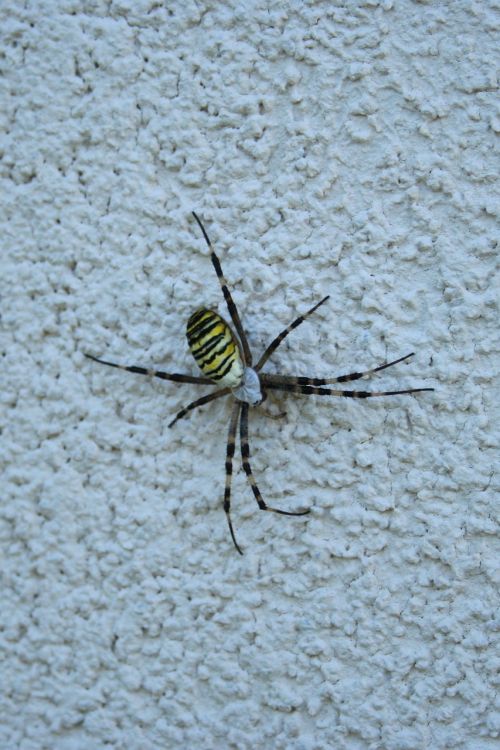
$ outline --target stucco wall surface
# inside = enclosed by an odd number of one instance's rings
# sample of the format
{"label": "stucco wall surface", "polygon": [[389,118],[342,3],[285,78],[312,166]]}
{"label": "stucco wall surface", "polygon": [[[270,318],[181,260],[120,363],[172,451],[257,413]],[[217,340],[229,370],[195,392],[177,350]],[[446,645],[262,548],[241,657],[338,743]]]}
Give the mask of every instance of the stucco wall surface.
{"label": "stucco wall surface", "polygon": [[[195,748],[199,750],[494,750],[499,739],[498,558],[498,327],[498,63],[500,7],[496,0],[442,2],[403,0],[288,1],[3,0],[0,6],[1,468],[0,748],[30,750]],[[185,340],[185,321],[200,304],[227,313],[205,242],[190,213],[198,211],[219,254],[255,355],[288,323],[328,293],[331,299],[282,343],[266,371],[329,378],[414,352],[413,358],[350,387],[379,390],[434,386],[434,393],[361,400],[275,393],[250,415],[250,443],[254,473],[267,503],[286,510],[312,509],[308,517],[292,518],[259,511],[237,457],[233,485],[233,520],[243,556],[231,544],[222,504],[229,399],[209,403],[168,429],[172,414],[211,388],[161,381],[105,367],[83,357],[85,352],[117,362],[197,374]]]}

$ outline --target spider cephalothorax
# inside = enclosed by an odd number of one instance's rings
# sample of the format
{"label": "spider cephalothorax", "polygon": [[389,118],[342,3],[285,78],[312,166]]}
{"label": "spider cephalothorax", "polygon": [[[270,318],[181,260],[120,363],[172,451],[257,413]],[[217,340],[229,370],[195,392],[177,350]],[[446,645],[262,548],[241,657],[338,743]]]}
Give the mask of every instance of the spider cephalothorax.
{"label": "spider cephalothorax", "polygon": [[260,509],[284,515],[299,516],[309,513],[309,509],[293,512],[268,506],[263,499],[252,473],[248,437],[248,420],[249,406],[257,406],[265,399],[266,389],[313,395],[331,395],[352,398],[399,395],[434,390],[433,388],[417,388],[395,391],[364,391],[338,390],[324,387],[332,384],[353,381],[373,374],[408,359],[412,353],[365,371],[355,372],[329,379],[287,375],[274,375],[261,372],[263,366],[288,334],[298,326],[330,297],[325,297],[293,322],[274,338],[255,365],[252,361],[252,354],[236,307],[224,277],[219,259],[198,216],[192,213],[202,232],[210,251],[211,257],[235,331],[228,324],[217,312],[203,308],[199,309],[192,314],[187,323],[187,336],[190,350],[204,376],[197,376],[159,371],[138,366],[127,366],[99,359],[91,355],[85,355],[90,359],[119,369],[172,381],[204,385],[216,384],[222,387],[190,403],[180,411],[170,423],[169,427],[195,408],[226,395],[232,395],[234,400],[230,421],[226,451],[224,500],[223,505],[233,542],[239,553],[243,554],[236,540],[230,514],[231,479],[237,429],[239,423],[242,465]]}

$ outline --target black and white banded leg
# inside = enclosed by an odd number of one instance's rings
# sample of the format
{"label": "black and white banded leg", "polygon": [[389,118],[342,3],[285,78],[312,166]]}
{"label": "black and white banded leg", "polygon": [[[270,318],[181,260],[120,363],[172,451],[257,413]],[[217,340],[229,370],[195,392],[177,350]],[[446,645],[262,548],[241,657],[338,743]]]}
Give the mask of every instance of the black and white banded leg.
{"label": "black and white banded leg", "polygon": [[191,411],[196,408],[226,395],[230,393],[231,389],[229,388],[224,388],[211,393],[197,399],[189,404],[178,412],[172,421],[168,425],[169,429],[179,420]]}
{"label": "black and white banded leg", "polygon": [[[286,376],[267,374],[260,376],[267,385],[284,383],[297,385],[320,386],[357,380],[371,375],[404,361],[414,355],[414,352],[387,363],[378,366],[365,371],[351,373],[333,378],[320,378],[300,376]],[[434,390],[432,389],[412,389],[415,390]],[[406,391],[397,391],[399,393]]]}
{"label": "black and white banded leg", "polygon": [[193,210],[192,214],[201,230],[211,254],[211,261],[216,272],[227,307],[241,343],[246,366],[251,367],[252,363],[252,354],[248,342],[238,311],[232,297],[222,270],[220,261],[211,243],[207,233],[201,221]]}
{"label": "black and white banded leg", "polygon": [[301,516],[309,513],[310,509],[295,512],[287,511],[268,506],[263,499],[252,472],[250,461],[250,454],[248,436],[248,415],[249,405],[243,402],[241,406],[240,429],[240,442],[243,468],[246,474],[256,500],[260,509],[265,511],[269,511],[283,515],[292,516]]}
{"label": "black and white banded leg", "polygon": [[186,375],[187,374],[172,373],[146,368],[134,365],[129,366],[103,360],[88,354],[84,354],[85,357],[96,362],[115,368],[134,373],[171,381],[196,384],[202,384],[213,385],[213,381],[207,377]]}
{"label": "black and white banded leg", "polygon": [[231,487],[233,467],[233,459],[235,451],[235,445],[238,420],[240,415],[241,403],[237,401],[233,404],[228,434],[226,455],[225,468],[225,483],[223,507],[225,512],[231,536],[235,547],[240,554],[244,555],[236,539],[230,514],[230,509]]}
{"label": "black and white banded leg", "polygon": [[268,382],[266,379],[266,388],[273,390],[278,390],[296,394],[317,395],[331,395],[335,396],[361,399],[371,397],[389,396],[409,394],[426,391],[432,391],[432,388],[421,388],[390,391],[371,392],[367,391],[347,390],[346,391],[308,385],[298,385],[293,382],[281,381]]}
{"label": "black and white banded leg", "polygon": [[255,368],[258,373],[269,358],[279,346],[286,337],[303,322],[325,302],[329,299],[329,295],[328,295],[306,312],[297,318],[276,336],[266,349],[259,360]]}

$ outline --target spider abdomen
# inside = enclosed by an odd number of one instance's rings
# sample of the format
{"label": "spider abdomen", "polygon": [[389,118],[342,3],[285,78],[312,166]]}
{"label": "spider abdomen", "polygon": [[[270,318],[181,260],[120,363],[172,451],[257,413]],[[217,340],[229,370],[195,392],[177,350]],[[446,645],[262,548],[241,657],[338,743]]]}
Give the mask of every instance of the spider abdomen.
{"label": "spider abdomen", "polygon": [[199,368],[206,376],[225,387],[237,388],[243,379],[244,367],[238,343],[231,329],[224,319],[212,310],[203,308],[196,311],[188,320],[186,333],[190,350]]}

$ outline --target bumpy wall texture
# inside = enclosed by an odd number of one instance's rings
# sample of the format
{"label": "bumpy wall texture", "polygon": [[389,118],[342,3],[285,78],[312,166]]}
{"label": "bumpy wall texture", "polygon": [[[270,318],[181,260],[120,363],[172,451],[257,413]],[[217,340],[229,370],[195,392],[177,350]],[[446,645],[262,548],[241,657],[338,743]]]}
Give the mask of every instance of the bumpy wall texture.
{"label": "bumpy wall texture", "polygon": [[[499,114],[496,70],[500,11],[497,0],[318,0],[310,1],[5,0],[0,4],[1,56],[1,454],[0,747],[4,750],[155,750],[159,748],[323,750],[491,750],[498,745],[498,508],[494,450],[498,443],[499,401],[492,391],[498,368],[497,190]],[[185,320],[199,304],[227,313],[204,240],[189,212],[199,212],[219,253],[255,353],[299,314],[329,293],[330,301],[288,337],[267,366],[267,371],[332,377],[414,352],[416,356],[361,383],[362,390],[433,386],[436,392],[357,401],[326,396],[273,395],[250,415],[251,448],[254,472],[267,503],[291,510],[312,507],[309,517],[292,518],[259,512],[238,460],[233,481],[233,520],[244,557],[233,548],[221,504],[230,403],[215,400],[168,429],[173,413],[211,388],[153,380],[96,364],[82,354],[196,374],[184,335]]]}

